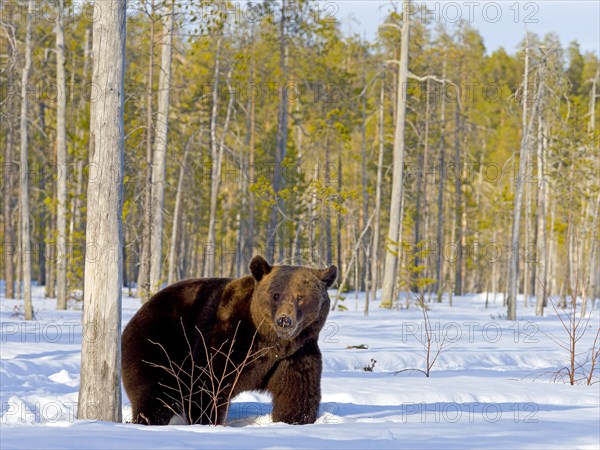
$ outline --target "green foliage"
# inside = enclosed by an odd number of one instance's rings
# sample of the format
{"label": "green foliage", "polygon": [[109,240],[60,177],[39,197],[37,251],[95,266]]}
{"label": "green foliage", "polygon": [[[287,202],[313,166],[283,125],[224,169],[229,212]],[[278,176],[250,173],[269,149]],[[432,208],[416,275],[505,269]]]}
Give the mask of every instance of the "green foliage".
{"label": "green foliage", "polygon": [[[308,12],[286,22],[287,57],[281,62],[281,30],[277,13],[254,24],[226,22],[224,15],[203,16],[200,2],[177,2],[179,10],[173,65],[164,211],[165,256],[170,235],[181,159],[187,144],[189,152],[183,186],[179,256],[180,277],[197,276],[202,270],[210,190],[210,120],[213,106],[212,91],[219,42],[219,87],[215,136],[221,141],[229,98],[234,98],[229,128],[224,138],[225,157],[218,206],[217,240],[230,253],[250,242],[266,242],[267,225],[275,207],[284,260],[291,261],[291,248],[299,249],[306,264],[338,263],[323,257],[320,245],[331,245],[342,265],[347,263],[357,238],[374,208],[379,141],[379,89],[384,81],[384,148],[382,173],[379,255],[397,243],[387,240],[392,173],[397,64],[399,58],[401,15],[390,11],[373,42],[342,33],[343,25]],[[425,288],[437,282],[434,276],[440,153],[444,149],[446,166],[454,163],[455,141],[460,145],[460,161],[473,169],[461,184],[463,205],[454,205],[456,187],[453,178],[442,179],[444,243],[456,232],[455,214],[466,213],[466,244],[471,245],[492,242],[508,243],[516,168],[522,136],[523,47],[515,55],[502,48],[487,53],[481,34],[465,22],[449,25],[428,22],[416,14],[411,31],[409,68],[412,73],[450,79],[445,93],[437,81],[410,81],[408,92],[405,163],[422,171],[406,170],[400,275],[411,288]],[[530,33],[531,67],[529,82],[534,93],[542,75],[546,88],[542,109],[546,179],[548,190],[547,220],[554,213],[554,228],[547,222],[563,256],[569,211],[577,229],[591,229],[591,206],[600,188],[597,177],[600,100],[595,103],[595,132],[591,123],[591,91],[598,72],[598,56],[582,52],[575,41],[564,48],[554,33],[541,37]],[[128,21],[125,112],[125,170],[123,212],[125,246],[134,255],[140,253],[146,184],[146,118],[148,89],[156,108],[164,2],[158,2],[154,18],[140,11]],[[67,139],[70,170],[68,184],[68,240],[75,245],[68,267],[72,291],[82,289],[87,181],[95,175],[88,165],[91,58],[85,61],[86,30],[91,44],[90,24],[77,8],[66,25],[67,79],[74,84],[67,103]],[[30,167],[51,167],[54,163],[56,104],[47,92],[30,103]],[[32,180],[32,213],[41,242],[54,242],[55,182],[47,176]],[[33,32],[35,42],[32,87],[55,79],[54,30],[48,21],[36,21]],[[296,94],[287,103],[287,138],[281,189],[275,193],[273,168],[280,115],[280,99],[284,92]],[[5,148],[9,128],[14,131],[13,161],[18,144],[17,100],[10,108],[2,108],[0,147]],[[492,266],[470,255],[466,262],[469,278],[490,278]],[[246,263],[223,258],[218,271],[231,276]],[[537,164],[536,121],[531,139],[530,165]],[[529,219],[536,215],[537,178],[530,184],[532,203]],[[127,279],[135,280],[140,261],[127,262]],[[149,55],[154,54],[154,85],[148,86]],[[21,51],[24,29],[19,25],[15,35]],[[452,92],[458,84],[460,102],[443,96]],[[297,4],[305,13],[315,4],[304,0]],[[0,84],[8,82],[9,70],[0,72]],[[18,64],[10,74],[13,80],[21,79]],[[360,254],[371,243],[372,224]],[[43,269],[37,260],[33,270],[40,279]],[[155,26],[155,41],[150,43],[151,18]],[[5,35],[1,35],[0,47],[8,48]],[[254,162],[254,177],[250,179],[250,160]],[[366,140],[363,162],[363,126]],[[365,258],[356,258],[362,270]],[[440,120],[444,104],[446,121]],[[249,112],[254,111],[252,131]],[[16,185],[11,195],[16,203]]]}

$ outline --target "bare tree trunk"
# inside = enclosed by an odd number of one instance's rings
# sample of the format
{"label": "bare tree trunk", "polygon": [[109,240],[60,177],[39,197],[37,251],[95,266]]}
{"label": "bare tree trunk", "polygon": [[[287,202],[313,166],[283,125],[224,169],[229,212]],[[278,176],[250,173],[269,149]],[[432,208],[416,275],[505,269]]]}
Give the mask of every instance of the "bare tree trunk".
{"label": "bare tree trunk", "polygon": [[[74,241],[75,233],[79,231],[81,210],[80,204],[83,194],[84,161],[88,160],[87,152],[84,152],[78,156],[82,159],[77,160],[77,176],[75,189],[71,209],[70,236]],[[91,52],[90,46],[91,42],[90,36],[92,31],[87,26],[85,32],[83,65],[82,78],[82,82],[87,84],[88,78],[89,56]],[[86,108],[84,96],[80,96],[79,107],[81,114],[85,114]],[[84,131],[83,127],[79,126],[80,121],[78,119],[77,133],[80,140],[83,141]]]}
{"label": "bare tree trunk", "polygon": [[[479,169],[476,190],[475,206],[477,211],[480,211],[481,199],[481,189],[483,178],[483,158],[486,153],[487,155],[487,149],[485,143],[483,145],[483,151],[480,155],[479,164]],[[483,272],[484,268],[478,264],[477,270],[475,275],[476,277],[473,284],[473,288],[471,292],[482,292],[483,288],[483,280],[485,279],[485,275]],[[474,254],[478,256],[481,244],[478,230],[476,229],[474,233]],[[486,289],[489,293],[490,282],[489,281],[485,283]]]}
{"label": "bare tree trunk", "polygon": [[[246,176],[248,172],[244,169],[254,170],[248,167],[249,161],[254,159],[254,107],[256,99],[250,94],[247,100],[246,108],[247,112],[246,119],[246,129],[244,147],[240,146],[239,155],[240,172],[239,187],[242,198],[242,204],[236,215],[237,228],[236,231],[236,254],[235,258],[236,266],[236,276],[239,278],[246,269],[247,263],[243,261],[244,257],[244,247],[252,248],[254,223],[254,211],[253,196],[249,191],[249,187],[255,180]],[[249,86],[254,86],[255,63],[254,50],[254,22],[250,26],[250,65],[248,74],[250,82]],[[246,149],[248,155],[245,155],[244,148]],[[242,219],[247,216],[247,220]]]}
{"label": "bare tree trunk", "polygon": [[[491,264],[493,264],[492,269],[492,282],[493,300],[494,304],[496,301],[496,297],[498,289],[498,284],[499,278],[497,273],[498,271],[498,263],[499,262],[495,261]],[[494,233],[493,236],[494,242],[497,242],[498,231],[494,229]]]}
{"label": "bare tree trunk", "polygon": [[[529,288],[530,262],[528,256],[528,247],[530,243],[530,237],[529,230],[530,232],[531,201],[531,190],[529,182],[525,182],[524,187],[525,202],[524,221],[525,225],[524,230],[525,254],[523,258],[523,305],[526,309],[529,304]],[[529,164],[530,158],[528,153],[526,168]]]}
{"label": "bare tree trunk", "polygon": [[[370,279],[368,274],[367,276],[365,276],[366,283],[365,288],[365,297],[364,316],[368,316],[369,312],[370,296]],[[366,261],[370,261],[370,253],[371,249],[369,245],[365,245],[365,250],[366,256],[365,254]]]}
{"label": "bare tree trunk", "polygon": [[[291,249],[291,256],[290,260],[291,264],[301,265],[303,263],[300,238],[301,232],[307,220],[306,211],[303,207],[299,214],[299,218],[297,222]],[[296,144],[297,152],[296,167],[301,170],[303,162],[303,131],[299,120],[296,124]],[[300,115],[300,107],[299,103],[296,103],[296,112]]]}
{"label": "bare tree trunk", "polygon": [[358,250],[366,233],[369,228],[375,213],[374,211],[371,216],[367,222],[364,228],[356,241],[354,248],[352,250],[351,257],[349,262],[343,273],[339,286],[337,290],[335,298],[330,310],[334,312],[341,297],[341,294],[351,270],[358,253]]}
{"label": "bare tree trunk", "polygon": [[587,274],[587,279],[583,281],[585,291],[582,297],[582,304],[581,315],[585,317],[587,306],[587,299],[590,298],[594,300],[593,278],[595,261],[595,255],[597,248],[597,240],[598,216],[600,213],[600,194],[598,194],[596,200],[595,211],[593,217],[592,223],[591,244]]}
{"label": "bare tree trunk", "polygon": [[382,74],[380,93],[379,116],[379,143],[376,188],[376,195],[373,237],[371,258],[371,272],[372,270],[371,281],[372,296],[375,300],[378,281],[378,254],[380,226],[381,199],[384,150],[385,152],[384,116],[385,74]]}
{"label": "bare tree trunk", "polygon": [[[596,296],[595,290],[594,281],[595,264],[598,264],[596,257],[596,253],[598,250],[597,240],[598,215],[600,212],[600,194],[598,194],[596,202],[595,211],[592,223],[591,245],[587,278],[585,282],[586,295],[584,297],[582,307],[582,315],[585,315],[587,298],[592,298],[592,306]],[[592,82],[591,96],[590,101],[590,120],[588,126],[588,131],[590,132],[592,140],[592,148],[595,144],[597,150],[597,141],[595,137],[596,115],[595,111],[596,107],[597,87],[598,80],[600,79],[600,66],[598,66],[595,76]],[[600,155],[599,154],[597,160],[600,164]]]}
{"label": "bare tree trunk", "polygon": [[[56,298],[56,254],[50,246],[50,256],[48,260],[47,268],[45,262],[46,258],[43,251],[40,255],[45,257],[39,261],[44,261],[43,267],[40,267],[40,279],[45,281],[45,298]],[[47,232],[49,236],[55,236],[56,231],[55,226],[56,221],[55,219],[54,208],[50,208],[49,217],[50,215],[48,226],[46,226],[44,215],[42,213],[40,220],[40,228]],[[39,242],[44,242],[44,236],[41,231],[38,238]]]}
{"label": "bare tree trunk", "polygon": [[57,150],[57,164],[60,175],[57,181],[57,210],[56,217],[57,239],[56,271],[57,287],[57,309],[64,311],[67,307],[67,268],[66,229],[67,197],[67,181],[66,118],[66,84],[65,65],[66,61],[65,54],[64,22],[65,4],[64,0],[58,0],[59,11],[57,15],[56,29],[57,81],[57,87],[60,93],[57,99],[57,115],[56,119],[57,133],[56,142]]}
{"label": "bare tree trunk", "polygon": [[398,73],[397,98],[397,115],[395,127],[393,169],[393,175],[390,210],[390,218],[387,242],[383,281],[382,299],[381,306],[391,308],[393,303],[393,294],[399,255],[401,250],[398,246],[397,241],[401,228],[400,217],[400,206],[403,183],[403,173],[405,142],[404,136],[406,117],[407,90],[408,71],[410,23],[410,17],[408,13],[410,6],[410,0],[403,0],[403,22],[401,34],[401,52]]}
{"label": "bare tree trunk", "polygon": [[[249,167],[248,174],[248,184],[251,184],[255,182],[254,175],[255,140],[255,122],[256,98],[249,99],[250,107],[249,132],[249,159],[248,163]],[[248,201],[249,205],[248,233],[248,237],[250,244],[250,248],[254,245],[255,239],[255,210],[254,195],[249,195]],[[254,23],[251,26],[251,40],[252,44],[251,53],[251,86],[255,86],[256,72],[256,67],[254,43]]]}
{"label": "bare tree trunk", "polygon": [[[208,250],[204,274],[205,277],[209,277],[214,276],[215,272],[216,244],[216,230],[218,203],[218,199],[221,183],[221,177],[225,144],[225,140],[227,135],[234,103],[235,95],[232,93],[229,98],[225,121],[223,127],[221,138],[216,150],[216,158],[213,158],[214,171],[211,178],[210,207],[209,229],[208,240],[209,246],[214,245],[214,250]],[[230,84],[233,68],[231,68],[228,73],[226,82],[230,92],[232,92]]]}
{"label": "bare tree trunk", "polygon": [[169,285],[173,283],[177,280],[179,275],[177,270],[178,264],[177,251],[179,239],[179,235],[181,216],[182,200],[184,188],[184,181],[187,159],[189,151],[189,146],[194,136],[192,135],[185,146],[178,179],[177,190],[173,215],[173,222],[168,263],[168,278],[167,282]]}
{"label": "bare tree trunk", "polygon": [[[37,233],[37,239],[33,235],[32,249],[38,262],[38,271],[37,275],[38,285],[45,285],[45,296],[51,298],[56,298],[56,292],[55,273],[58,251],[56,243],[56,208],[52,203],[42,208],[37,217],[36,226],[32,227]],[[46,182],[45,177],[39,177],[38,186],[32,188],[32,192],[37,191],[38,204],[42,204],[46,197],[56,198],[55,184],[51,183],[47,193],[46,188]],[[40,118],[39,125],[42,131],[45,127],[43,108],[40,108]],[[52,162],[56,162],[56,147],[52,144],[53,154]],[[46,283],[49,279],[52,283]],[[46,257],[47,252],[50,257]],[[49,138],[48,142],[53,141]]]}
{"label": "bare tree trunk", "polygon": [[155,5],[154,0],[151,3],[150,20],[150,51],[147,77],[146,106],[146,128],[145,133],[146,155],[146,179],[143,212],[143,222],[140,269],[138,275],[138,287],[137,292],[144,303],[150,298],[150,290],[151,245],[153,209],[152,194],[153,138],[153,95],[154,73],[154,47],[155,25]]}
{"label": "bare tree trunk", "polygon": [[69,232],[72,240],[73,238],[74,240],[75,232],[79,230],[80,216],[80,199],[82,195],[83,191],[83,174],[84,166],[83,161],[77,161],[76,168],[77,174],[75,190],[71,207],[71,219],[69,228],[70,228]]}
{"label": "bare tree trunk", "polygon": [[[286,154],[287,140],[288,108],[288,97],[286,93],[288,74],[287,60],[288,48],[286,32],[287,0],[282,0],[281,5],[279,48],[280,92],[278,110],[278,123],[276,141],[276,153],[273,186],[276,198],[277,206],[282,209],[283,204],[282,200],[279,196],[279,191],[283,188],[282,165]],[[267,229],[267,240],[266,259],[271,262],[274,261],[275,250],[278,213],[277,208],[272,208]],[[283,246],[279,243],[280,260],[283,250]]]}
{"label": "bare tree trunk", "polygon": [[[311,187],[312,194],[312,198],[308,208],[309,209],[308,214],[309,219],[308,238],[309,260],[310,264],[314,263],[314,254],[313,256],[315,245],[315,224],[317,220],[316,216],[317,204],[317,191],[316,187]],[[319,164],[315,164],[314,166],[313,183],[317,183],[319,176]],[[343,270],[341,266],[339,266],[339,270]],[[338,252],[342,250],[339,248]]]}
{"label": "bare tree trunk", "polygon": [[[561,307],[566,309],[567,301],[566,296],[571,295],[571,300],[573,300],[575,295],[573,283],[578,283],[579,281],[574,274],[574,269],[575,267],[574,260],[573,237],[575,233],[574,229],[573,208],[569,208],[567,215],[567,235],[565,240],[566,250],[565,288],[561,301]],[[569,168],[569,179],[567,193],[567,198],[573,198],[572,188],[573,184],[574,167],[572,164]]]}
{"label": "bare tree trunk", "polygon": [[[103,90],[103,101],[91,103],[90,136],[91,143],[90,164],[96,165],[102,175],[93,183],[88,183],[88,196],[86,243],[96,249],[95,255],[86,255],[85,269],[83,328],[87,338],[82,340],[81,377],[79,396],[78,418],[121,422],[121,354],[120,347],[122,279],[122,215],[123,193],[124,137],[124,84],[126,24],[125,18],[126,0],[113,0],[109,2],[98,2],[94,3],[93,46],[93,82]],[[107,14],[109,6],[112,14]]]}
{"label": "bare tree trunk", "polygon": [[212,104],[210,120],[210,150],[212,166],[210,176],[211,174],[209,209],[209,218],[207,240],[205,247],[206,252],[203,273],[205,277],[210,277],[214,276],[215,268],[216,237],[216,220],[217,194],[215,185],[217,180],[220,176],[221,162],[218,157],[218,148],[216,132],[218,115],[218,103],[219,97],[218,92],[219,88],[220,54],[222,39],[219,37],[216,51],[213,89],[212,94]]}
{"label": "bare tree trunk", "polygon": [[[332,237],[331,209],[329,205],[325,205],[325,220],[326,250],[326,258],[325,262],[327,266],[332,264],[332,248],[333,244]],[[330,178],[330,147],[329,128],[327,134],[325,145],[325,185],[329,186],[331,181]]]}
{"label": "bare tree trunk", "polygon": [[455,199],[456,201],[454,215],[455,215],[452,244],[455,245],[457,250],[456,254],[454,284],[454,295],[462,295],[463,291],[462,283],[463,279],[463,273],[462,269],[463,259],[463,240],[461,223],[463,210],[462,197],[462,187],[461,176],[462,178],[461,161],[460,136],[461,130],[461,120],[459,106],[457,101],[455,112],[455,158],[454,162],[455,176]]}
{"label": "bare tree trunk", "polygon": [[[338,267],[342,267],[343,256],[344,256],[342,244],[342,225],[341,214],[338,214],[337,231],[337,263]],[[343,148],[341,145],[338,150],[338,154],[337,179],[338,183],[337,184],[338,192],[342,192],[343,182],[343,176],[342,178],[343,169],[342,154]]]}
{"label": "bare tree trunk", "polygon": [[596,73],[592,81],[592,88],[590,94],[590,102],[589,113],[590,119],[588,125],[588,130],[592,137],[593,138],[595,130],[596,122],[596,98],[598,97],[597,90],[597,85],[600,78],[600,64],[597,68]]}
{"label": "bare tree trunk", "polygon": [[445,109],[446,104],[445,100],[446,72],[446,56],[444,56],[443,67],[440,123],[441,123],[440,140],[439,173],[437,208],[437,221],[436,244],[436,280],[437,302],[441,302],[443,290],[442,270],[443,262],[443,254],[444,206],[443,202],[444,198],[445,170],[445,122],[446,118]]}
{"label": "bare tree trunk", "polygon": [[[86,26],[85,34],[84,47],[84,56],[82,76],[83,80],[86,81],[88,80],[87,76],[89,68],[89,63],[92,43],[90,38],[91,36],[91,30],[89,26]],[[80,98],[80,102],[79,107],[84,110],[86,100],[83,94]]]}
{"label": "bare tree trunk", "polygon": [[549,229],[550,233],[549,241],[548,262],[548,270],[549,276],[548,280],[551,280],[550,285],[548,292],[549,295],[554,295],[557,291],[556,262],[556,246],[555,229],[556,205],[556,201],[550,201],[550,225]]}
{"label": "bare tree trunk", "polygon": [[[4,177],[3,209],[4,221],[4,241],[3,243],[5,251],[5,298],[11,299],[15,298],[15,262],[14,258],[20,245],[14,241],[13,218],[13,180],[12,167],[14,166],[13,159],[14,135],[14,126],[12,116],[7,116],[8,124],[5,146],[5,156],[4,161],[5,167],[11,167],[11,173]],[[8,73],[8,84],[11,85],[13,77],[12,78],[12,67]],[[13,109],[15,105],[11,98],[6,100],[10,102],[7,109]],[[17,169],[16,173],[20,173]]]}
{"label": "bare tree trunk", "polygon": [[[5,283],[5,298],[15,298],[15,258],[20,246],[20,239],[15,240],[15,214],[18,210],[13,203],[14,187],[13,178],[20,173],[18,165],[14,160],[15,118],[14,114],[17,110],[16,97],[10,96],[0,103],[3,108],[3,112],[0,117],[4,117],[7,123],[7,130],[5,140],[5,157],[4,161],[5,167],[4,186],[3,198],[4,202],[3,212],[4,216],[4,236],[2,244],[5,250],[5,263],[4,267]],[[8,86],[14,85],[15,77],[15,68],[18,62],[18,45],[16,35],[16,28],[3,27],[8,43],[5,47],[10,47],[10,51],[7,56],[8,60],[5,66],[6,82]],[[19,226],[16,226],[18,234]]]}
{"label": "bare tree trunk", "polygon": [[[460,223],[461,227],[460,235],[461,257],[460,263],[461,265],[461,293],[465,293],[465,285],[469,282],[468,275],[473,271],[467,271],[467,262],[470,255],[464,253],[467,245],[467,199],[463,191],[461,210],[461,219]],[[467,168],[465,164],[462,164],[462,180],[467,179]],[[466,148],[466,140],[463,140],[463,148]],[[464,190],[464,183],[461,182],[462,187],[460,188]]]}
{"label": "bare tree trunk", "polygon": [[[244,228],[245,223],[242,219],[243,212],[246,211],[247,201],[246,195],[248,192],[246,181],[242,175],[238,181],[238,186],[239,192],[242,196],[242,203],[236,214],[235,224],[236,239],[235,254],[232,260],[232,265],[235,267],[234,278],[240,278],[244,269],[241,264],[244,236],[245,231]],[[244,159],[243,148],[240,148],[239,155],[239,161],[243,164]]]}
{"label": "bare tree trunk", "polygon": [[[402,280],[402,271],[403,253],[402,226],[400,226],[398,230],[398,235],[396,241],[398,244],[398,258],[396,278],[394,285],[394,288],[392,298],[395,299],[395,305],[398,309],[398,304],[401,284]],[[404,218],[405,206],[405,202],[404,187],[401,191],[400,214],[400,222],[402,225]],[[410,296],[406,295],[406,307],[408,310]],[[392,306],[393,308],[394,304],[393,302]]]}
{"label": "bare tree trunk", "polygon": [[[367,188],[367,138],[366,134],[367,110],[366,98],[367,94],[367,90],[365,89],[362,97],[361,112],[361,170],[362,192],[362,223],[363,230],[368,216],[368,210],[369,196]],[[369,280],[369,267],[368,269],[369,261],[367,253],[363,246],[363,259],[359,269],[361,274],[360,281],[365,291],[366,301],[368,304],[370,292],[368,288]],[[363,86],[366,86],[366,64],[363,64],[362,78]],[[369,231],[364,239],[368,246],[369,238]]]}
{"label": "bare tree trunk", "polygon": [[[521,142],[519,166],[516,183],[513,207],[513,217],[510,256],[508,275],[507,302],[507,320],[516,320],[516,299],[518,291],[518,269],[520,257],[520,221],[525,174],[528,150],[529,145],[528,140],[533,119],[529,125],[527,119],[528,85],[529,57],[529,46],[527,36],[526,38],[523,101],[523,115],[522,132],[523,134]],[[540,83],[532,113],[532,118],[535,118],[541,90],[541,83]]]}
{"label": "bare tree trunk", "polygon": [[23,298],[23,286],[22,282],[23,278],[23,271],[22,256],[23,254],[21,246],[22,240],[22,221],[21,210],[20,205],[18,211],[17,217],[18,222],[17,235],[17,253],[16,276],[16,293],[15,298],[19,300]]}
{"label": "bare tree trunk", "polygon": [[[430,79],[428,78],[426,82],[426,101],[424,143],[423,153],[419,157],[419,161],[417,169],[417,183],[416,204],[414,230],[414,255],[413,292],[418,292],[421,287],[418,282],[422,275],[420,267],[421,263],[421,253],[423,249],[420,244],[423,237],[421,234],[421,217],[427,218],[427,182],[426,177],[427,171],[429,139],[429,128],[430,108],[429,93]],[[425,233],[425,238],[428,236]]]}
{"label": "bare tree trunk", "polygon": [[[208,242],[216,242],[217,237],[216,236],[215,227],[217,220],[217,215],[219,195],[221,187],[221,170],[223,166],[223,156],[225,152],[225,140],[229,131],[229,124],[231,120],[231,116],[235,99],[235,95],[231,86],[231,76],[233,73],[233,67],[231,67],[227,76],[227,90],[232,93],[229,96],[229,101],[227,104],[227,112],[225,115],[225,121],[221,135],[221,139],[219,143],[217,171],[217,176],[211,179],[210,204],[210,209],[211,213],[210,220],[213,225],[213,231],[212,240]],[[221,236],[225,236],[225,225],[223,221],[221,224]],[[223,257],[220,258],[221,264],[220,272],[223,273]],[[213,267],[215,266],[214,261],[216,255],[213,251]],[[226,205],[224,209],[229,209]]]}
{"label": "bare tree trunk", "polygon": [[168,120],[170,99],[172,55],[174,17],[175,11],[174,0],[169,0],[168,9],[163,17],[163,33],[161,47],[161,56],[158,91],[158,105],[156,121],[156,136],[154,147],[152,173],[152,221],[150,246],[151,250],[150,263],[150,289],[152,293],[160,289],[161,281],[162,257],[163,213],[165,185],[165,171],[168,134]]}
{"label": "bare tree trunk", "polygon": [[28,114],[27,95],[29,87],[29,76],[31,71],[32,61],[32,15],[34,11],[34,4],[33,0],[28,0],[27,20],[25,42],[25,64],[22,71],[21,90],[20,145],[20,199],[21,233],[21,257],[23,286],[22,291],[24,300],[25,316],[25,320],[32,320],[33,316],[32,298],[31,291],[31,253],[29,193],[28,146],[28,141],[27,118]]}
{"label": "bare tree trunk", "polygon": [[460,232],[459,229],[456,225],[459,214],[456,208],[452,208],[451,212],[451,216],[450,223],[452,224],[451,231],[450,241],[453,246],[456,245],[456,252],[454,255],[454,278],[452,277],[451,272],[448,274],[449,282],[451,286],[449,290],[449,306],[453,306],[453,296],[455,292],[456,284],[456,267],[460,262],[461,255],[460,250],[456,244],[457,240],[456,235]]}
{"label": "bare tree trunk", "polygon": [[537,163],[538,179],[537,205],[536,212],[536,250],[539,256],[539,263],[533,272],[536,301],[536,315],[543,316],[546,292],[547,266],[548,268],[546,251],[547,247],[546,218],[545,192],[544,155],[543,120],[543,115],[539,113],[538,122]]}

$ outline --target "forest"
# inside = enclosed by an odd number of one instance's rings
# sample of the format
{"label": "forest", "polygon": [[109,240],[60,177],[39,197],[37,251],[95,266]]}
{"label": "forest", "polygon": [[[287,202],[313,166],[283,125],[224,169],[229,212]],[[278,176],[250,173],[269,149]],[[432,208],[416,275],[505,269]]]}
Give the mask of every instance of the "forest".
{"label": "forest", "polygon": [[[99,10],[109,14],[118,2],[26,1],[0,3],[0,140],[2,169],[2,256],[0,260],[5,298],[24,299],[24,317],[32,319],[31,285],[45,286],[45,296],[57,299],[57,309],[66,309],[84,300],[84,267],[100,258],[119,259],[123,287],[144,301],[162,286],[190,277],[243,276],[253,255],[262,254],[272,263],[339,266],[337,309],[347,308],[343,299],[355,291],[366,291],[365,315],[371,298],[381,294],[383,308],[412,308],[398,299],[402,291],[422,292],[431,303],[470,293],[488,292],[491,300],[504,302],[509,320],[517,317],[519,294],[543,316],[548,297],[593,299],[600,296],[599,208],[600,178],[598,81],[600,72],[597,54],[581,51],[578,42],[560,42],[557,34],[524,34],[519,48],[487,51],[482,36],[468,21],[439,22],[421,5],[391,3],[374,40],[345,32],[327,4],[312,1],[208,2],[197,0],[140,0],[127,3],[123,102],[124,149],[121,164],[99,166],[90,156],[94,149],[94,121],[89,109],[104,101],[115,86],[97,84],[91,62],[103,48],[92,33]],[[89,191],[99,179],[122,177],[122,230],[113,229],[115,245],[108,247],[91,234],[87,217],[94,201]]]}
{"label": "forest", "polygon": [[[488,48],[481,32],[468,17],[452,20],[430,2],[389,2],[373,37],[352,30],[352,20],[342,20],[336,2],[307,0],[219,1],[193,0],[4,0],[0,5],[0,161],[2,165],[0,285],[0,419],[4,444],[17,448],[143,448],[257,447],[339,448],[341,440],[353,447],[398,448],[400,439],[423,448],[525,448],[598,448],[598,371],[600,352],[597,300],[600,296],[600,240],[599,61],[597,48],[586,52],[577,40],[562,43],[558,31],[540,35],[528,30],[530,2],[507,6],[524,31],[517,48]],[[207,391],[215,407],[223,407],[222,385],[230,389],[221,418],[206,423],[246,427],[182,427],[183,407],[160,428],[138,425],[146,410],[136,411],[135,391],[123,389],[121,376],[147,397],[170,407],[159,392],[167,375],[177,378],[168,399],[196,402],[196,392]],[[149,328],[172,338],[173,323],[180,324],[190,352],[177,361],[151,333],[122,338],[122,330],[156,305]],[[271,352],[255,383],[232,394],[243,371],[254,370],[258,342]],[[275,317],[281,296],[271,290],[271,265],[278,265],[292,315]],[[160,363],[135,349],[138,343],[159,346],[168,362]],[[151,297],[166,286],[187,278],[238,278],[247,274],[253,259],[252,276],[239,280],[192,280]],[[135,375],[145,372],[145,364],[166,372],[142,387]],[[238,326],[248,339],[246,357],[236,366]],[[289,385],[300,386],[289,401],[283,423],[276,396],[289,397]],[[260,331],[262,314],[288,334]],[[293,410],[310,396],[310,417]],[[302,294],[309,277],[315,278],[307,301]],[[213,367],[216,353],[223,361],[221,378]],[[213,390],[195,384],[202,376],[212,382]],[[235,301],[239,309],[229,315],[222,312]],[[277,380],[275,398],[264,391]],[[191,345],[185,328],[199,333]],[[183,339],[174,338],[172,347],[181,351]],[[222,343],[214,344],[218,321]],[[435,433],[426,418],[435,413]],[[243,295],[230,286],[244,283]],[[581,39],[593,34],[582,27]]]}

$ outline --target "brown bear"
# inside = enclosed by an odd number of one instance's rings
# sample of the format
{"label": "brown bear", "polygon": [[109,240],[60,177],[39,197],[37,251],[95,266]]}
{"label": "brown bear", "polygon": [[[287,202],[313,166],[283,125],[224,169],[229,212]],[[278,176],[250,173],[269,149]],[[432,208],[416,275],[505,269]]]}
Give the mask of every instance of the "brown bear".
{"label": "brown bear", "polygon": [[322,359],[317,341],[331,305],[327,290],[336,280],[338,268],[316,269],[300,266],[277,265],[271,266],[261,256],[255,256],[249,266],[251,275],[237,279],[221,278],[188,279],[166,287],[144,304],[125,327],[122,338],[122,372],[124,386],[132,406],[132,422],[152,425],[175,423],[223,424],[226,420],[230,400],[242,391],[257,390],[271,393],[273,401],[272,420],[295,424],[315,423],[321,397],[320,388]]}

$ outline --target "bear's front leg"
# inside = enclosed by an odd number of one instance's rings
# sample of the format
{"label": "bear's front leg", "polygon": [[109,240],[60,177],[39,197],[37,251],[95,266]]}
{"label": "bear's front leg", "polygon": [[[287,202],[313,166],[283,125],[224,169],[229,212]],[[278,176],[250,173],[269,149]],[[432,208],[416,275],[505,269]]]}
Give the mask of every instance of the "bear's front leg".
{"label": "bear's front leg", "polygon": [[316,342],[308,342],[295,354],[279,362],[267,385],[267,390],[273,395],[273,412],[272,417],[274,422],[284,422],[290,424],[310,424],[316,421],[321,398],[320,384],[322,369],[322,357]]}

